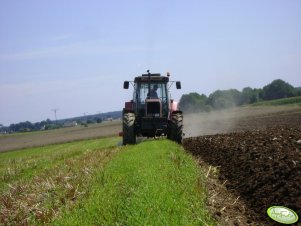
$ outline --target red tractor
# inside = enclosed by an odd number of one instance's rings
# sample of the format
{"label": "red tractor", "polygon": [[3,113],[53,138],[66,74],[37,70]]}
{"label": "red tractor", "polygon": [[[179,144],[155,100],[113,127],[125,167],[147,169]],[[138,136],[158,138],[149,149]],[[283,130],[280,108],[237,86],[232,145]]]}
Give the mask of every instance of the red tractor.
{"label": "red tractor", "polygon": [[[123,144],[136,144],[136,136],[150,137],[165,136],[169,139],[179,143],[182,142],[183,118],[182,112],[178,110],[177,102],[171,99],[170,96],[169,89],[174,82],[175,81],[168,81],[170,76],[168,72],[166,77],[159,74],[151,74],[148,69],[147,74],[142,74],[142,76],[135,77],[134,82],[124,81],[124,89],[128,89],[130,83],[134,86],[133,98],[130,102],[126,102],[123,111],[123,130],[122,134],[123,138]],[[176,88],[181,90],[181,84],[178,80],[176,83]]]}

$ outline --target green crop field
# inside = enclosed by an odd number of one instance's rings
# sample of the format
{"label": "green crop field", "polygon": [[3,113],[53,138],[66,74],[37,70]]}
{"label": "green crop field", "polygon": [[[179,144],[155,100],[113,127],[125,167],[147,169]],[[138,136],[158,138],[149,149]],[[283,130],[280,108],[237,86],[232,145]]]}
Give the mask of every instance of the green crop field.
{"label": "green crop field", "polygon": [[204,178],[194,159],[177,144],[165,139],[146,141],[134,146],[117,146],[121,139],[117,137],[109,137],[100,139],[81,141],[20,150],[12,152],[0,153],[0,175],[1,179],[0,190],[0,225],[25,225],[29,224],[40,225],[178,225],[214,225],[214,221],[205,208],[206,190],[204,186]]}
{"label": "green crop field", "polygon": [[263,101],[256,103],[252,104],[252,106],[257,106],[274,105],[299,105],[300,107],[301,103],[301,96],[296,96],[298,97],[294,97],[278,99],[267,101]]}

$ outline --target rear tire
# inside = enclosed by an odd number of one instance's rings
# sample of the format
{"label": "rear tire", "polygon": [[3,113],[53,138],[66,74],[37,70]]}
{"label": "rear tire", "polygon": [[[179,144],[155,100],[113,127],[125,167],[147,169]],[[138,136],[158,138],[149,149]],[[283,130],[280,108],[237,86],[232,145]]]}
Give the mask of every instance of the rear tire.
{"label": "rear tire", "polygon": [[123,145],[130,144],[135,144],[136,142],[136,136],[134,126],[135,118],[135,114],[130,112],[126,112],[128,113],[123,113]]}
{"label": "rear tire", "polygon": [[171,120],[169,126],[169,131],[167,135],[167,138],[176,142],[180,144],[182,143],[183,124],[183,117],[182,112],[176,112],[171,114]]}

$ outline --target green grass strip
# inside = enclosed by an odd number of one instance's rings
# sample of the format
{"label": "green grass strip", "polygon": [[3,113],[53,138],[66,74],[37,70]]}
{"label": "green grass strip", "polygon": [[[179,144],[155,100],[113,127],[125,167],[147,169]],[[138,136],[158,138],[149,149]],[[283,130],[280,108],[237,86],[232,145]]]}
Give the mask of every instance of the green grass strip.
{"label": "green grass strip", "polygon": [[156,141],[149,141],[133,146],[127,146],[109,162],[104,171],[97,174],[93,186],[93,191],[87,200],[84,200],[80,203],[71,211],[66,213],[53,224],[57,225],[214,225],[214,222],[206,210],[205,203],[206,196],[205,189],[203,185],[203,175],[201,175],[197,164],[189,154],[185,153],[179,145],[167,140],[160,140]]}

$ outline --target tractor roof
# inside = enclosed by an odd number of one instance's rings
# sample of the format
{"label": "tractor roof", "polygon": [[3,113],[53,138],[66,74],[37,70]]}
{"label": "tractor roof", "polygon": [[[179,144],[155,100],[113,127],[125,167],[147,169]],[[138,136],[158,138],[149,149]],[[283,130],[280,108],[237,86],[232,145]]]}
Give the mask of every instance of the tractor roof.
{"label": "tractor roof", "polygon": [[164,83],[169,81],[169,77],[163,76],[162,76],[158,73],[154,74],[142,74],[142,76],[135,77],[134,83],[135,81],[135,83],[144,82],[164,82]]}

